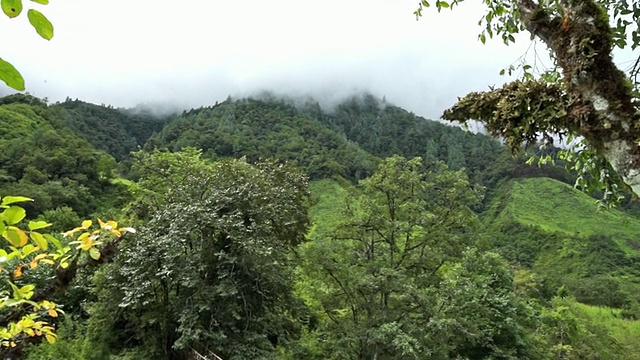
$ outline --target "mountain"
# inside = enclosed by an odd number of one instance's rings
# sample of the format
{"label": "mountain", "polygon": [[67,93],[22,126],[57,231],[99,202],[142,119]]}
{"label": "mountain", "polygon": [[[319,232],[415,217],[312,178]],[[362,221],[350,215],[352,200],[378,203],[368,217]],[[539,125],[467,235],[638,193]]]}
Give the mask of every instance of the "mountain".
{"label": "mountain", "polygon": [[296,162],[314,179],[336,176],[340,176],[353,180],[365,178],[374,170],[379,159],[396,154],[407,157],[421,156],[427,164],[437,160],[445,161],[452,169],[466,168],[473,182],[486,187],[493,187],[499,179],[510,176],[513,171],[513,161],[500,143],[484,135],[471,133],[458,128],[422,118],[370,95],[365,94],[347,99],[332,109],[323,109],[315,100],[296,101],[268,96],[236,100],[230,99],[214,106],[192,110],[170,120],[163,130],[149,140],[145,148],[164,148],[174,151],[189,146],[203,149],[209,158],[245,156],[249,159],[269,157]]}
{"label": "mountain", "polygon": [[599,210],[594,199],[564,183],[548,178],[528,178],[515,180],[505,184],[484,215],[484,222],[491,237],[489,241],[490,246],[495,246],[512,264],[535,273],[540,281],[540,290],[544,296],[550,296],[563,284],[577,300],[587,304],[632,309],[640,302],[640,219],[616,210]]}
{"label": "mountain", "polygon": [[68,207],[84,217],[96,210],[96,199],[106,193],[112,188],[109,180],[116,165],[115,161],[106,153],[97,149],[68,125],[65,120],[67,114],[62,107],[48,105],[41,100],[28,95],[17,94],[0,99],[0,177],[0,195],[21,195],[33,198],[34,202],[25,205],[29,216],[37,216],[45,211],[63,207]]}
{"label": "mountain", "polygon": [[151,136],[162,129],[168,120],[169,115],[158,115],[150,109],[141,109],[137,108],[127,109],[116,109],[110,106],[101,106],[77,100],[68,99],[64,102],[51,107],[64,109],[64,118],[66,123],[74,132],[93,144],[96,148],[106,151],[118,161],[128,158],[130,152],[140,149]]}
{"label": "mountain", "polygon": [[147,142],[145,149],[156,147],[176,151],[186,147],[202,148],[207,158],[237,157],[245,157],[250,160],[256,160],[262,157],[269,157],[298,164],[314,179],[336,175],[355,180],[367,177],[375,169],[378,159],[362,149],[356,144],[283,100],[241,99],[243,100],[228,100],[215,106],[192,110],[172,119],[161,131]]}

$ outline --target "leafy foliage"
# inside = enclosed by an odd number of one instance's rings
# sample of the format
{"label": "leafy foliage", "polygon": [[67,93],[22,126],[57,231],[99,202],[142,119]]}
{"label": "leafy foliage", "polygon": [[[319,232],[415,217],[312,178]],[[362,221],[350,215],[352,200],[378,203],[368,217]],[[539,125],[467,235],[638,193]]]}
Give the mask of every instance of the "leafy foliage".
{"label": "leafy foliage", "polygon": [[[52,38],[54,33],[53,26],[46,16],[37,10],[33,9],[28,9],[27,14],[28,20],[38,34],[44,39],[49,40]],[[6,85],[17,90],[21,91],[25,89],[24,79],[18,70],[7,61],[0,59],[0,80],[4,81]],[[10,18],[18,17],[22,13],[23,7],[22,0],[1,0],[0,7],[6,16]],[[42,5],[47,5],[49,0],[33,0],[31,1]]]}
{"label": "leafy foliage", "polygon": [[353,179],[364,178],[372,172],[377,160],[353,143],[348,141],[310,117],[300,112],[293,106],[277,100],[244,99],[235,101],[228,100],[214,107],[193,110],[173,120],[157,135],[148,142],[146,148],[166,148],[172,151],[177,151],[186,147],[194,147],[203,149],[205,156],[213,159],[228,157],[245,157],[252,162],[264,157],[295,163],[306,171],[312,179],[337,175]]}
{"label": "leafy foliage", "polygon": [[[343,211],[344,219],[329,238],[317,238],[305,248],[305,282],[309,285],[304,290],[312,300],[318,312],[325,315],[317,335],[328,340],[321,345],[323,354],[337,358],[387,358],[400,359],[417,357],[448,358],[498,355],[515,356],[522,350],[517,347],[521,334],[517,325],[504,323],[503,317],[515,318],[521,315],[517,301],[511,292],[511,278],[505,265],[496,255],[479,254],[471,247],[476,219],[469,208],[478,200],[463,173],[448,171],[442,163],[435,172],[424,172],[420,157],[409,160],[392,156],[383,162],[371,178],[361,181],[362,194],[350,202]],[[462,306],[477,308],[460,312]],[[499,302],[504,308],[494,308]]]}
{"label": "leafy foliage", "polygon": [[[136,232],[131,228],[117,228],[117,223],[113,221],[104,223],[99,219],[100,229],[91,230],[92,220],[83,221],[83,225],[63,234],[71,237],[77,233],[81,233],[74,241],[64,242],[50,234],[44,234],[39,231],[52,225],[44,221],[29,221],[26,230],[17,226],[26,218],[26,211],[15,204],[33,200],[23,197],[5,196],[0,204],[3,210],[0,214],[0,232],[4,241],[0,249],[0,273],[6,282],[0,288],[0,351],[5,356],[21,348],[31,338],[44,338],[50,343],[55,343],[57,335],[54,328],[49,322],[65,312],[56,303],[50,300],[52,293],[72,281],[78,267],[78,262],[83,253],[87,253],[90,259],[97,261],[101,258],[103,250],[114,244],[127,232]],[[36,272],[41,264],[57,268],[51,284],[39,287],[32,283],[33,278],[24,274],[28,272]],[[70,245],[77,245],[75,252]],[[50,243],[56,249],[49,250]],[[109,242],[108,246],[100,246]]]}
{"label": "leafy foliage", "polygon": [[[98,287],[99,302],[93,306],[94,321],[100,321],[102,330],[117,326],[128,330],[117,335],[112,344],[114,351],[126,349],[130,343],[123,339],[134,339],[148,349],[148,356],[185,356],[192,348],[202,352],[213,351],[226,359],[264,358],[274,351],[272,341],[282,341],[296,333],[291,316],[298,306],[292,295],[292,249],[303,240],[308,226],[307,213],[308,193],[305,176],[282,165],[264,162],[252,165],[240,160],[225,160],[210,164],[200,161],[198,152],[188,150],[177,154],[155,152],[142,161],[146,166],[140,184],[158,197],[148,213],[149,218],[136,241],[127,243],[114,266],[108,269]],[[145,252],[137,251],[143,245]]]}

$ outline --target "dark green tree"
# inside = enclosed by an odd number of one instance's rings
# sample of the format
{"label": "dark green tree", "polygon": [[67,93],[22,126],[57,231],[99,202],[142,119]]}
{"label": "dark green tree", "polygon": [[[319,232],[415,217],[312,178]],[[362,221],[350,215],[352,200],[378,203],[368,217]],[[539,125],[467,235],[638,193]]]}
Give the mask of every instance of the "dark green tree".
{"label": "dark green tree", "polygon": [[523,334],[515,320],[521,314],[518,302],[512,292],[512,280],[506,264],[495,255],[483,254],[473,249],[477,218],[470,208],[478,202],[478,195],[471,187],[463,171],[451,171],[441,162],[433,172],[425,172],[420,157],[409,160],[396,156],[385,160],[371,178],[361,181],[362,194],[350,202],[343,212],[344,219],[329,239],[319,239],[307,245],[305,270],[308,298],[323,320],[316,334],[327,339],[320,344],[324,354],[337,359],[399,359],[430,358],[437,359],[475,356],[515,358],[523,355]]}
{"label": "dark green tree", "polygon": [[[210,164],[199,159],[200,152],[192,150],[176,154],[155,152],[143,156],[148,172],[144,173],[140,184],[145,187],[142,197],[156,197],[143,212],[150,219],[140,229],[140,237],[124,245],[117,262],[108,268],[98,286],[99,302],[92,307],[96,313],[91,322],[100,326],[96,341],[118,350],[134,347],[144,348],[148,358],[188,359],[193,349],[203,354],[215,353],[225,359],[255,359],[272,357],[275,345],[295,335],[297,331],[292,317],[299,305],[293,296],[293,273],[292,250],[302,241],[307,230],[308,189],[305,176],[287,166],[269,162],[252,165],[240,160],[225,160]],[[144,243],[146,251],[136,251]]]}

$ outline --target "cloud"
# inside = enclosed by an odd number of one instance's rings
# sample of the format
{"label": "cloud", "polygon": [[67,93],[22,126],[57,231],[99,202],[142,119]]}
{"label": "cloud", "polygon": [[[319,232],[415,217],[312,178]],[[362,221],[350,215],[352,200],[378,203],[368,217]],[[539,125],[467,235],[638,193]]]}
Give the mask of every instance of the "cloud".
{"label": "cloud", "polygon": [[124,107],[146,102],[171,102],[186,108],[213,104],[231,95],[236,97],[266,89],[293,95],[304,94],[328,97],[345,96],[355,92],[367,91],[423,116],[436,118],[460,96],[471,90],[481,90],[508,80],[498,76],[499,70],[517,60],[529,43],[525,36],[517,46],[507,47],[495,41],[483,46],[477,40],[477,21],[483,13],[481,5],[467,4],[452,12],[437,13],[429,10],[419,22],[414,17],[415,2],[409,1],[373,0],[328,0],[324,1],[288,0],[257,1],[187,0],[180,1],[152,0],[70,0],[51,3],[41,9],[53,22],[56,30],[54,39],[50,42],[39,39],[25,18],[0,23],[0,32],[15,34],[11,47],[5,47],[6,57],[23,72],[27,81],[27,90],[36,95],[56,101],[69,97]]}

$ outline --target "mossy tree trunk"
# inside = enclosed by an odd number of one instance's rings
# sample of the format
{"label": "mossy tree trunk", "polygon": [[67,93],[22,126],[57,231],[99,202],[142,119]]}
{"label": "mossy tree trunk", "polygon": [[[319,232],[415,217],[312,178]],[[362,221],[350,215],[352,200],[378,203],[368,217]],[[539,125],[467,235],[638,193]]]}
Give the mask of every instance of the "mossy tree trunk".
{"label": "mossy tree trunk", "polygon": [[452,108],[445,111],[444,118],[463,122],[472,119],[482,121],[491,133],[502,136],[513,149],[519,148],[522,144],[535,142],[541,134],[548,139],[553,135],[575,135],[583,137],[588,145],[607,161],[624,182],[639,196],[640,189],[640,116],[634,103],[633,88],[627,75],[619,69],[613,61],[612,52],[614,45],[613,35],[606,9],[594,0],[559,0],[559,8],[550,9],[549,4],[527,0],[515,0],[519,11],[519,20],[527,31],[546,44],[552,58],[562,70],[563,82],[551,83],[530,80],[513,82],[487,92],[472,93],[459,100]]}
{"label": "mossy tree trunk", "polygon": [[591,0],[571,0],[563,1],[565,17],[549,17],[542,8],[531,0],[521,0],[519,4],[522,22],[529,31],[546,43],[558,65],[562,68],[567,93],[572,102],[571,109],[580,119],[579,134],[585,137],[606,159],[636,194],[640,194],[640,163],[638,113],[632,101],[632,88],[626,75],[617,68],[612,58],[612,32],[605,10]]}

